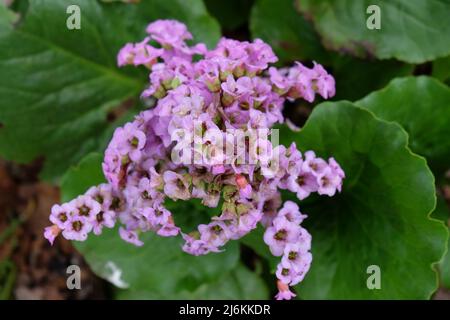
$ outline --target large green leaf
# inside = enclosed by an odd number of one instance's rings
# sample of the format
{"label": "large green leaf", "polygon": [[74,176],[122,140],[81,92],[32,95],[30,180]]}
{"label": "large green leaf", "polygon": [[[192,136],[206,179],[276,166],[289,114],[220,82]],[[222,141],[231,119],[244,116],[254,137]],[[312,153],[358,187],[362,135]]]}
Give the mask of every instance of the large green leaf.
{"label": "large green leaf", "polygon": [[[448,289],[450,289],[450,254],[447,250],[447,254],[444,257],[441,263],[441,279],[442,285],[446,287]],[[448,248],[450,248],[450,239],[448,243]]]}
{"label": "large green leaf", "polygon": [[[301,296],[305,298],[361,298],[428,299],[437,286],[436,274],[432,267],[433,263],[439,261],[445,250],[448,232],[442,223],[428,217],[436,205],[434,179],[424,159],[412,153],[407,146],[408,136],[400,126],[376,119],[371,113],[345,102],[335,103],[324,103],[316,108],[305,126],[295,139],[302,150],[313,149],[322,157],[334,156],[343,167],[347,175],[342,194],[334,198],[327,199],[302,207],[309,216],[306,224],[313,236],[313,266],[305,281],[299,286]],[[366,283],[369,276],[366,271],[369,265],[378,265],[381,270],[381,289],[368,290]]]}
{"label": "large green leaf", "polygon": [[[449,239],[447,251],[446,255],[443,258],[440,264],[440,280],[442,285],[448,289],[450,289],[450,250],[449,252],[450,246],[450,239]],[[433,213],[433,217],[442,220],[450,229],[450,211],[445,199],[441,196],[437,196],[437,203],[435,211]]]}
{"label": "large green leaf", "polygon": [[373,112],[377,117],[390,121],[398,122],[410,135],[410,146],[413,151],[426,157],[432,167],[440,170],[449,168],[450,150],[450,88],[436,80],[429,77],[421,76],[423,77],[412,77],[399,79],[395,79],[387,86],[382,90],[372,93],[355,104],[366,108]]}
{"label": "large green leaf", "polygon": [[398,61],[390,60],[385,61],[362,59],[325,51],[311,23],[295,10],[295,0],[258,0],[254,6],[251,17],[251,29],[253,37],[260,37],[272,46],[283,63],[299,60],[314,60],[325,65],[336,79],[336,95],[334,99],[356,100],[361,98],[373,91],[384,87],[392,78],[411,74],[413,67]]}
{"label": "large green leaf", "polygon": [[244,300],[268,299],[269,295],[267,287],[260,277],[240,264],[230,272],[219,278],[215,281],[210,283],[205,283],[201,285],[193,291],[183,290],[167,296],[162,295],[148,291],[119,290],[117,297],[119,299],[159,299],[196,300],[200,299],[237,300],[235,299]]}
{"label": "large green leaf", "polygon": [[256,254],[263,258],[267,260],[269,265],[269,269],[271,273],[275,273],[277,266],[281,258],[273,256],[268,247],[262,240],[264,235],[264,229],[262,225],[258,225],[258,227],[244,237],[239,240],[244,244],[248,246],[253,249]]}
{"label": "large green leaf", "polygon": [[[441,281],[442,285],[446,287],[448,289],[450,289],[450,252],[447,251],[447,253],[444,257],[442,261],[440,266],[441,276]],[[448,248],[450,248],[450,239],[448,242]]]}
{"label": "large green leaf", "polygon": [[[321,35],[325,46],[336,50],[348,52],[360,56],[375,56],[382,59],[393,58],[412,63],[420,63],[448,55],[450,51],[450,25],[448,17],[450,10],[450,0],[440,0],[426,1],[420,0],[296,0],[298,9],[312,19],[317,30]],[[378,5],[381,13],[381,29],[370,30],[365,24],[370,15],[365,12],[370,5]]]}
{"label": "large green leaf", "polygon": [[[184,253],[181,249],[182,241],[181,237],[171,238],[165,238],[157,236],[151,232],[143,233],[141,238],[145,243],[143,247],[137,247],[125,242],[120,238],[116,229],[107,229],[100,236],[90,235],[86,242],[74,242],[77,248],[83,255],[94,272],[121,288],[127,288],[136,292],[143,292],[150,297],[163,297],[167,298],[188,292],[195,292],[199,295],[205,292],[205,297],[214,296],[210,291],[204,292],[200,287],[204,283],[214,282],[223,275],[235,269],[239,260],[239,250],[237,242],[230,242],[222,253],[196,257]],[[81,161],[78,167],[72,168],[63,176],[61,189],[63,202],[86,191],[88,187],[104,181],[101,171],[102,156],[96,153],[89,155]],[[198,213],[192,210],[184,213],[194,216]],[[259,282],[254,280],[255,286],[259,286]],[[182,210],[182,208],[172,208],[172,210]],[[247,290],[240,293],[245,295]]]}
{"label": "large green leaf", "polygon": [[[107,113],[131,98],[136,98],[144,88],[147,74],[129,69],[119,70],[115,65],[115,58],[118,51],[126,42],[140,41],[144,35],[146,24],[158,18],[173,18],[183,21],[189,26],[197,41],[204,41],[211,46],[219,38],[219,27],[216,21],[208,16],[202,0],[182,1],[149,0],[134,4],[104,4],[90,0],[66,0],[54,1],[36,0],[31,2],[24,21],[16,28],[7,23],[5,15],[0,13],[0,109],[0,154],[5,158],[21,162],[28,162],[39,156],[45,157],[45,166],[41,176],[52,179],[63,173],[69,165],[77,162],[89,151],[101,149],[105,145],[101,134],[110,127],[107,118]],[[71,4],[79,5],[81,12],[81,30],[70,30],[66,28],[66,8]]]}
{"label": "large green leaf", "polygon": [[253,37],[262,39],[268,42],[273,48],[281,60],[285,62],[304,59],[313,59],[323,63],[328,59],[328,54],[321,45],[320,40],[313,28],[295,9],[293,0],[257,0],[252,10],[250,20],[250,29]]}
{"label": "large green leaf", "polygon": [[[428,217],[436,205],[434,179],[424,159],[412,153],[407,146],[407,134],[399,125],[377,119],[371,113],[348,102],[327,102],[316,107],[305,125],[299,133],[295,134],[285,129],[280,132],[280,137],[284,145],[295,141],[301,150],[315,150],[318,155],[326,158],[332,156],[341,164],[346,174],[342,193],[333,197],[314,197],[299,203],[302,212],[309,215],[304,224],[313,237],[313,261],[311,269],[303,282],[298,287],[299,297],[305,299],[428,299],[437,286],[437,275],[432,265],[440,260],[445,251],[448,234],[447,228],[439,221]],[[369,290],[366,285],[368,277],[367,268],[375,264],[381,268],[381,289]],[[258,249],[255,241],[247,243]]]}
{"label": "large green leaf", "polygon": [[0,24],[9,24],[15,21],[17,17],[12,11],[7,8],[4,2],[0,2]]}
{"label": "large green leaf", "polygon": [[446,56],[448,57],[441,58],[434,61],[433,60],[432,71],[432,76],[435,77],[443,82],[449,80],[450,76],[450,56]]}
{"label": "large green leaf", "polygon": [[331,74],[336,78],[336,93],[335,100],[348,100],[352,101],[360,99],[375,90],[379,90],[388,84],[395,77],[407,76],[411,74],[413,70],[413,66],[394,60],[375,60],[373,61],[346,56],[339,56],[337,55],[333,58]]}
{"label": "large green leaf", "polygon": [[233,31],[241,27],[244,27],[248,20],[250,11],[252,7],[254,0],[204,0],[206,6],[208,10],[219,22],[222,27],[225,31]]}

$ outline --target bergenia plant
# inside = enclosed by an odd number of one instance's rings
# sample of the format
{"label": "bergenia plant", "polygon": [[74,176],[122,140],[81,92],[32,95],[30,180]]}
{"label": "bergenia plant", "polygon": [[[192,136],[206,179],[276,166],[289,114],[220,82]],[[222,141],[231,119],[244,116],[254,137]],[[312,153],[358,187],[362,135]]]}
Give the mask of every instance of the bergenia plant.
{"label": "bergenia plant", "polygon": [[[202,43],[191,46],[186,42],[193,38],[184,24],[174,20],[159,20],[146,27],[147,37],[137,44],[127,43],[117,55],[118,66],[143,66],[150,70],[149,85],[142,93],[142,99],[154,102],[154,106],[136,116],[134,120],[116,129],[104,155],[103,170],[107,183],[92,187],[84,194],[66,203],[52,206],[50,217],[52,225],[46,228],[44,235],[52,243],[59,234],[70,240],[85,241],[90,233],[100,236],[103,228],[111,228],[117,225],[121,239],[137,246],[145,245],[140,239],[141,232],[153,232],[163,237],[181,236],[185,240],[182,250],[191,255],[202,255],[220,252],[228,241],[241,238],[261,224],[265,228],[264,241],[274,256],[281,257],[276,271],[278,291],[276,299],[289,299],[296,296],[289,288],[302,281],[312,262],[311,247],[311,235],[300,225],[306,216],[293,201],[282,202],[280,190],[294,192],[300,201],[314,193],[331,196],[340,191],[345,175],[339,164],[333,158],[321,159],[312,151],[300,152],[294,143],[287,147],[278,144],[274,125],[284,122],[283,109],[284,101],[302,99],[312,102],[317,94],[326,99],[335,95],[335,80],[321,65],[314,63],[311,69],[297,62],[291,67],[278,69],[269,65],[276,62],[277,58],[269,45],[258,39],[251,42],[222,38],[214,49],[210,50]],[[165,205],[166,200],[185,201],[196,198],[209,208],[220,208],[221,213],[213,217],[208,224],[199,224],[196,230],[182,230]]]}

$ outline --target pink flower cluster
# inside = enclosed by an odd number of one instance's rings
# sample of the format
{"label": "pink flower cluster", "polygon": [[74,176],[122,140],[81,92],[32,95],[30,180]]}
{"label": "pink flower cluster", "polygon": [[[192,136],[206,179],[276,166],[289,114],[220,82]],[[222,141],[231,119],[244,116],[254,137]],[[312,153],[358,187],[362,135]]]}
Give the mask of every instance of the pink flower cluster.
{"label": "pink flower cluster", "polygon": [[[319,158],[311,150],[302,154],[293,144],[287,148],[281,145],[274,145],[265,137],[249,138],[256,141],[256,147],[244,154],[232,147],[232,155],[223,152],[223,146],[205,133],[213,128],[227,144],[236,144],[238,138],[230,134],[230,129],[238,129],[250,134],[257,129],[271,129],[274,124],[284,122],[282,111],[285,100],[303,99],[312,102],[317,94],[326,99],[334,95],[335,87],[334,79],[317,63],[310,69],[299,63],[290,68],[277,69],[268,65],[278,61],[270,46],[258,39],[250,43],[222,38],[213,50],[208,50],[204,44],[190,46],[185,42],[192,38],[185,25],[174,20],[160,20],[150,24],[146,29],[148,36],[141,42],[124,46],[118,54],[118,66],[143,65],[151,70],[149,86],[141,93],[144,99],[151,97],[157,100],[156,106],[137,115],[134,120],[116,130],[105,152],[103,170],[108,182],[91,188],[83,195],[67,203],[53,206],[50,219],[53,225],[45,229],[45,236],[52,244],[58,233],[70,240],[85,240],[90,232],[99,235],[103,227],[112,228],[116,223],[120,224],[119,233],[123,240],[139,246],[144,244],[139,238],[140,233],[151,230],[164,237],[181,235],[185,241],[182,249],[193,256],[221,251],[227,241],[241,238],[261,224],[266,228],[264,240],[274,255],[282,257],[276,273],[280,292],[276,298],[287,299],[296,296],[288,289],[303,279],[311,264],[311,236],[300,224],[306,216],[301,214],[297,205],[289,201],[281,208],[280,188],[291,191],[301,200],[313,193],[332,196],[341,189],[344,172],[333,158],[326,160]],[[211,223],[198,225],[197,230],[187,233],[177,227],[170,211],[163,205],[167,198],[174,200],[200,199],[205,206],[216,208],[221,202],[221,214],[212,218]],[[193,145],[202,145],[202,162],[180,163],[173,161],[173,152],[179,142],[193,136],[192,144],[182,147],[183,155],[199,156]],[[248,159],[250,153],[254,153],[256,161],[249,163],[243,160]]]}
{"label": "pink flower cluster", "polygon": [[275,256],[282,256],[282,260],[277,267],[276,275],[280,282],[284,284],[293,286],[302,281],[310,266],[313,257],[309,251],[311,247],[311,235],[303,228],[299,225],[307,216],[301,214],[298,205],[291,201],[286,201],[284,205],[265,232],[264,237],[265,243],[269,246],[271,253]]}

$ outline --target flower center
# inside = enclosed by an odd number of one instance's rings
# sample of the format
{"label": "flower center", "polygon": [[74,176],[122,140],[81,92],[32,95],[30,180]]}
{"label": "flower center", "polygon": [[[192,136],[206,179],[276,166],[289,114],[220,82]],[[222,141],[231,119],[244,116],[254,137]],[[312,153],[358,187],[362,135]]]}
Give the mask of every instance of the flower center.
{"label": "flower center", "polygon": [[120,205],[120,199],[118,197],[114,197],[112,200],[111,207],[111,209],[118,209]]}
{"label": "flower center", "polygon": [[304,176],[300,176],[297,178],[297,182],[299,186],[304,186],[305,184],[305,180]]}
{"label": "flower center", "polygon": [[288,259],[291,260],[295,260],[297,258],[298,254],[298,253],[294,251],[290,251],[288,255]]}
{"label": "flower center", "polygon": [[178,179],[176,184],[179,189],[184,189],[184,185],[183,181],[179,180]]}
{"label": "flower center", "polygon": [[103,218],[104,212],[102,211],[96,215],[96,219],[98,223],[100,223],[104,221],[104,216]]}
{"label": "flower center", "polygon": [[281,230],[279,230],[276,234],[275,232],[274,238],[279,241],[285,240],[287,233],[287,231],[283,229]]}
{"label": "flower center", "polygon": [[130,142],[131,146],[135,148],[137,148],[137,147],[139,143],[139,142],[138,138],[134,137],[130,140]]}
{"label": "flower center", "polygon": [[85,205],[84,205],[80,207],[79,210],[81,216],[88,216],[90,211],[90,208]]}
{"label": "flower center", "polygon": [[60,213],[58,216],[58,219],[62,222],[66,222],[67,220],[67,214],[63,212],[64,213]]}
{"label": "flower center", "polygon": [[83,223],[80,221],[74,221],[72,224],[72,226],[73,230],[77,231],[77,232],[81,230],[83,226]]}
{"label": "flower center", "polygon": [[217,235],[219,235],[223,229],[218,225],[215,225],[211,227],[211,230]]}
{"label": "flower center", "polygon": [[96,194],[95,200],[101,204],[103,204],[104,199],[99,193],[97,196]]}

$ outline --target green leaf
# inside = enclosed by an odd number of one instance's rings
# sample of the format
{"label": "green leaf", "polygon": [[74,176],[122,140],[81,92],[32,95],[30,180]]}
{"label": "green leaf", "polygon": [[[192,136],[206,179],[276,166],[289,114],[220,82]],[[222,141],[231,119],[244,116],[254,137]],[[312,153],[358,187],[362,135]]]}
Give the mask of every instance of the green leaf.
{"label": "green leaf", "polygon": [[320,40],[310,23],[305,20],[294,8],[294,1],[290,0],[258,0],[251,11],[250,26],[251,33],[254,38],[260,38],[269,43],[279,57],[281,61],[286,62],[305,59],[313,59],[322,63],[328,59],[328,54],[321,45]]}
{"label": "green leaf", "polygon": [[226,272],[233,269],[237,265],[239,258],[239,248],[235,241],[227,245],[224,252],[197,257],[189,255],[181,250],[182,241],[179,237],[175,238],[164,238],[150,232],[144,234],[140,237],[145,243],[143,247],[137,247],[125,242],[119,236],[116,229],[104,231],[100,237],[91,236],[87,241],[74,244],[76,248],[80,251],[94,272],[101,277],[122,288],[128,288],[138,291],[145,291],[155,295],[169,297],[180,291],[187,290],[194,290],[204,283],[212,282]]}
{"label": "green leaf", "polygon": [[[223,275],[232,270],[238,265],[239,257],[239,247],[237,242],[230,242],[222,253],[196,257],[189,255],[181,250],[182,241],[181,237],[171,238],[160,237],[151,232],[143,233],[141,237],[145,244],[141,248],[122,241],[116,229],[106,229],[101,236],[90,235],[86,242],[74,242],[75,246],[82,254],[94,272],[103,278],[122,288],[128,288],[133,291],[144,292],[156,297],[170,297],[175,294],[185,291],[192,292],[197,290],[203,284],[213,282]],[[81,161],[78,167],[72,168],[66,173],[62,180],[61,190],[63,202],[85,192],[91,186],[104,182],[101,171],[102,154],[95,153],[89,155]],[[190,215],[196,215],[195,211],[183,212]],[[171,210],[180,210],[180,208],[174,208]]]}
{"label": "green leaf", "polygon": [[161,295],[156,292],[125,290],[120,290],[117,295],[117,299],[165,299],[188,300],[210,299],[219,300],[253,300],[268,299],[269,294],[267,287],[260,277],[241,264],[239,264],[235,269],[221,277],[216,281],[210,283],[206,283],[201,285],[193,291],[183,290],[167,296]]}
{"label": "green leaf", "polygon": [[103,159],[103,155],[99,153],[90,153],[81,160],[77,166],[72,166],[61,179],[61,202],[67,202],[86,192],[89,187],[103,183],[106,181],[102,171],[101,166]]}
{"label": "green leaf", "polygon": [[[396,58],[400,60],[412,63],[420,63],[449,55],[450,51],[450,25],[448,21],[448,14],[450,10],[450,0],[425,1],[419,0],[329,0],[296,0],[300,11],[312,19],[318,32],[322,35],[324,45],[328,48],[351,53],[357,56],[375,56],[381,59]],[[365,13],[370,4],[379,6],[381,14],[381,29],[370,30],[365,24],[371,14]]]}
{"label": "green leaf", "polygon": [[[304,128],[297,134],[281,132],[286,140],[294,140],[302,150],[315,150],[319,157],[333,156],[342,166],[346,174],[342,193],[332,198],[321,197],[316,201],[305,201],[300,204],[302,211],[309,215],[304,224],[313,237],[313,261],[311,269],[304,281],[298,287],[300,297],[310,299],[428,299],[437,287],[437,275],[431,265],[440,260],[445,250],[448,234],[447,228],[440,222],[429,217],[436,204],[434,179],[424,159],[412,153],[407,146],[408,136],[399,125],[377,119],[369,112],[346,102],[322,103],[315,108]],[[369,276],[366,271],[370,265],[378,265],[381,270],[381,289],[368,290],[366,283]]]}
{"label": "green leaf", "polygon": [[16,13],[19,17],[19,19],[24,15],[25,15],[28,9],[30,0],[13,0],[11,4],[9,6],[10,9]]}
{"label": "green leaf", "polygon": [[[448,289],[450,289],[450,254],[448,251],[449,249],[447,251],[447,252],[442,261],[440,266],[441,274],[441,279],[442,285],[446,287]],[[450,241],[449,239],[447,247],[450,248]]]}
{"label": "green leaf", "polygon": [[395,60],[376,60],[372,61],[346,56],[335,55],[332,60],[331,71],[336,80],[336,96],[332,98],[335,100],[349,100],[353,101],[361,98],[375,90],[379,90],[388,84],[393,78],[397,77],[406,76],[412,74],[413,69],[412,65],[405,64]]}
{"label": "green leaf", "polygon": [[[166,198],[164,205],[167,209],[173,213],[174,220],[176,221],[177,225],[188,232],[194,231],[200,222],[201,223],[205,224],[210,222],[211,217],[220,215],[220,209],[221,205],[219,203],[218,208],[211,208],[207,207],[202,204],[200,199],[192,199],[188,201],[180,201],[182,200],[174,201]],[[195,215],[190,213],[195,212]]]}
{"label": "green leaf", "polygon": [[139,0],[135,1],[137,0],[99,0],[106,3],[121,2],[128,3],[139,2]]}
{"label": "green leaf", "polygon": [[253,4],[254,0],[204,0],[206,6],[209,12],[217,19],[224,30],[229,31],[233,31],[241,27],[245,26],[249,17],[249,14]]}
{"label": "green leaf", "polygon": [[[450,289],[450,250],[449,252],[450,246],[450,238],[447,247],[447,252],[443,258],[440,263],[440,280],[442,285],[448,289]],[[437,196],[437,203],[435,211],[433,213],[433,217],[437,219],[442,220],[450,229],[450,211],[445,199],[441,196]]]}
{"label": "green leaf", "polygon": [[[16,29],[9,25],[0,28],[0,154],[5,158],[21,162],[28,162],[38,157],[44,157],[46,161],[41,176],[46,179],[56,178],[90,151],[104,149],[102,133],[111,131],[107,118],[108,113],[131,99],[137,100],[140,92],[144,89],[147,76],[145,72],[126,68],[119,70],[115,61],[118,50],[126,43],[139,41],[143,38],[147,23],[159,18],[174,18],[186,23],[197,41],[204,41],[210,46],[219,39],[219,27],[216,21],[209,16],[201,0],[181,1],[150,0],[135,4],[104,4],[89,0],[66,0],[54,1],[36,0],[31,2],[24,21]],[[66,8],[71,4],[80,6],[81,16],[81,30],[66,29]]]}
{"label": "green leaf", "polygon": [[443,196],[438,193],[436,207],[432,214],[432,217],[440,220],[444,222],[444,224],[449,224],[447,223],[449,220],[450,216],[450,212],[445,199]]}
{"label": "green leaf", "polygon": [[269,247],[265,244],[263,240],[264,232],[264,228],[259,224],[258,227],[244,237],[240,239],[243,244],[253,249],[256,254],[268,261],[270,270],[271,273],[275,273],[278,264],[281,258],[273,256],[269,249]]}
{"label": "green leaf", "polygon": [[325,51],[316,32],[311,23],[295,10],[295,1],[289,0],[258,0],[254,6],[251,17],[251,29],[253,37],[259,37],[271,44],[282,62],[291,62],[297,60],[314,60],[327,66],[329,70],[336,80],[336,94],[335,99],[357,100],[371,92],[385,86],[392,78],[411,74],[413,66],[393,60],[382,61],[362,59]]}
{"label": "green leaf", "polygon": [[432,72],[432,76],[438,79],[443,82],[444,82],[449,79],[450,79],[450,56],[447,57],[438,59],[434,61],[433,60]]}
{"label": "green leaf", "polygon": [[0,2],[0,25],[5,24],[7,25],[12,23],[17,19],[17,15],[13,12],[7,8],[4,2]]}
{"label": "green leaf", "polygon": [[423,76],[421,77],[411,77],[399,79],[395,79],[387,86],[382,90],[372,93],[355,104],[359,105],[370,110],[378,117],[388,121],[394,121],[400,124],[410,134],[410,146],[413,151],[426,157],[432,167],[438,171],[444,169],[448,169],[450,156],[450,111],[450,88],[449,88],[433,78]]}

